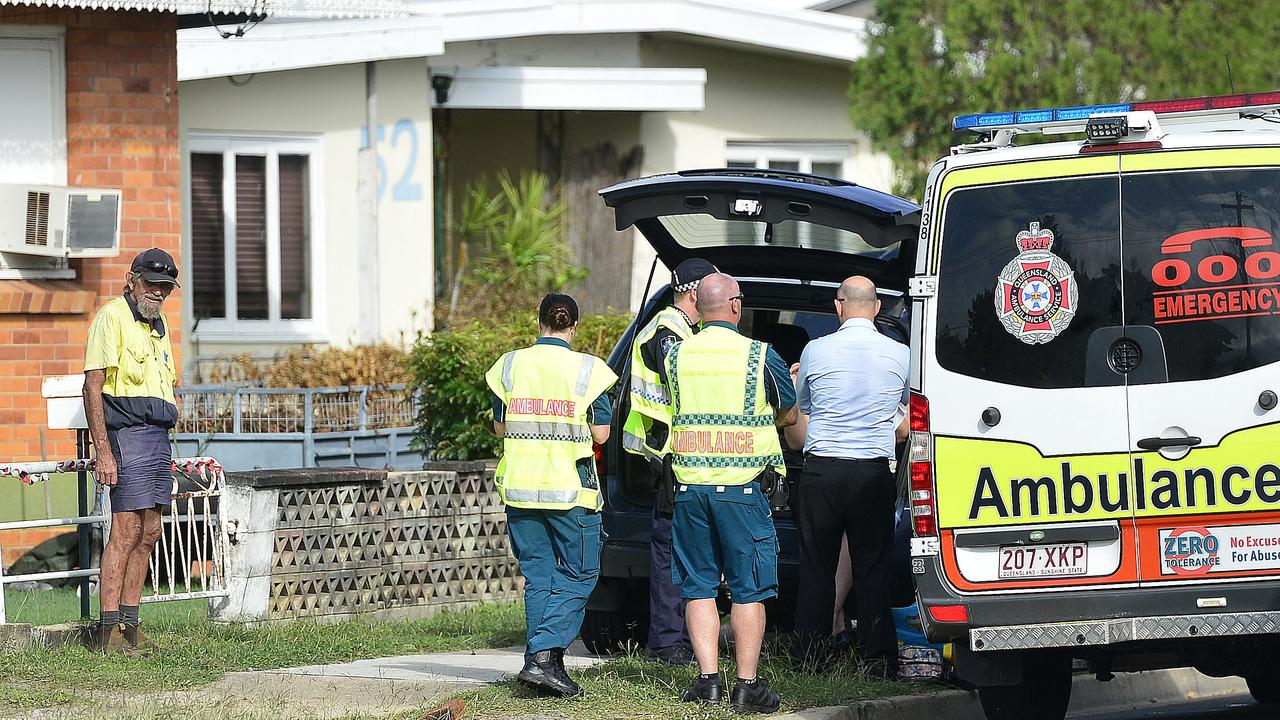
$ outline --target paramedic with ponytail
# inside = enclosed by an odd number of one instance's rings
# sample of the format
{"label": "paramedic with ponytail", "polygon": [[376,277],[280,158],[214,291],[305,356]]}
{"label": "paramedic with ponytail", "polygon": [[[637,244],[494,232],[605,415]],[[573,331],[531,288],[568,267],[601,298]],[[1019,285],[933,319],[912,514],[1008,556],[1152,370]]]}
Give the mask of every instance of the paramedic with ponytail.
{"label": "paramedic with ponytail", "polygon": [[494,429],[503,439],[503,452],[494,480],[506,508],[512,550],[524,577],[527,643],[524,666],[516,678],[542,693],[565,697],[580,695],[583,689],[568,676],[562,659],[566,648],[578,636],[587,600],[597,581],[602,538],[599,483],[593,461],[593,444],[608,440],[611,409],[607,393],[618,378],[602,359],[570,349],[579,316],[577,304],[569,295],[549,293],[539,306],[539,337],[532,346],[504,353],[486,374],[486,382],[494,394]]}

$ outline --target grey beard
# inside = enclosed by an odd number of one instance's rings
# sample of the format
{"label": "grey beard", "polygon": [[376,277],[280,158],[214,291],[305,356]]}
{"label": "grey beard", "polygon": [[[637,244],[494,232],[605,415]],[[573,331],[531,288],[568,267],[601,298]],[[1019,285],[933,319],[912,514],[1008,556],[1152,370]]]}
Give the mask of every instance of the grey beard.
{"label": "grey beard", "polygon": [[150,321],[161,317],[161,302],[153,302],[145,299],[141,299],[136,302],[136,306],[139,314],[144,318]]}

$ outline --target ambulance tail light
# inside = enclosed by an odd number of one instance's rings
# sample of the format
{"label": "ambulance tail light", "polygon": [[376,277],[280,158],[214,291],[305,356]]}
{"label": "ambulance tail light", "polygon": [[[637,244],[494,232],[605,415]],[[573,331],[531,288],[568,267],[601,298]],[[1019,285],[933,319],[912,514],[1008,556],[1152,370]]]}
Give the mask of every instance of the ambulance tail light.
{"label": "ambulance tail light", "polygon": [[910,476],[910,497],[914,531],[917,537],[936,536],[937,530],[933,454],[933,440],[930,428],[928,399],[922,395],[913,392],[910,398],[909,421],[910,425],[909,446]]}
{"label": "ambulance tail light", "polygon": [[962,605],[941,605],[937,606],[930,606],[928,609],[930,616],[935,622],[956,623],[967,623],[969,619],[966,606]]}

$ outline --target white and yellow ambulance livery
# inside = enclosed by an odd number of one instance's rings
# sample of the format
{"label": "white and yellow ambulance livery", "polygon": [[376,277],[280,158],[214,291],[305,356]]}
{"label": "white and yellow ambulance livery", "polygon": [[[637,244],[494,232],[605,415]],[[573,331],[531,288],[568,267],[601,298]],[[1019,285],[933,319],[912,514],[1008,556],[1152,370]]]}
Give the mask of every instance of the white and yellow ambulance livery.
{"label": "white and yellow ambulance livery", "polygon": [[[1280,92],[1169,101],[972,115],[955,118],[954,130],[977,133],[977,143],[958,146],[930,172],[924,200],[912,297],[912,386],[909,485],[914,525],[912,560],[923,618],[931,639],[956,641],[959,674],[977,685],[988,718],[1062,718],[1070,693],[1072,660],[1084,660],[1100,680],[1120,671],[1189,666],[1215,676],[1241,675],[1258,701],[1280,702],[1280,668],[1271,661],[1280,645],[1280,189]],[[1067,133],[1081,140],[1019,146],[1016,139],[1025,133]]]}

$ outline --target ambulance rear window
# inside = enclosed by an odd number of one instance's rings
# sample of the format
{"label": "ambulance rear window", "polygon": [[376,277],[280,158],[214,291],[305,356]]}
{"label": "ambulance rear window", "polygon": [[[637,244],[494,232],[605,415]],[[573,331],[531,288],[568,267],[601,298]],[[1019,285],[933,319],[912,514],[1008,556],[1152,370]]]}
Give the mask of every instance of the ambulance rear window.
{"label": "ambulance rear window", "polygon": [[1035,388],[1072,388],[1100,382],[1086,370],[1090,336],[1098,329],[1122,324],[1119,251],[1119,177],[1110,175],[987,186],[958,190],[945,199],[936,308],[936,357],[941,365],[951,371],[1004,384]]}
{"label": "ambulance rear window", "polygon": [[1260,168],[1124,174],[1123,181],[1123,249],[1125,256],[1125,317],[1130,324],[1153,327],[1164,348],[1143,347],[1144,362],[1163,356],[1169,381],[1200,380],[1228,375],[1280,361],[1280,204],[1280,168]]}

